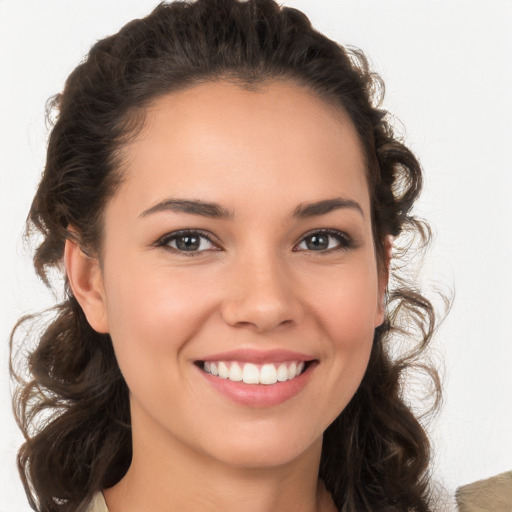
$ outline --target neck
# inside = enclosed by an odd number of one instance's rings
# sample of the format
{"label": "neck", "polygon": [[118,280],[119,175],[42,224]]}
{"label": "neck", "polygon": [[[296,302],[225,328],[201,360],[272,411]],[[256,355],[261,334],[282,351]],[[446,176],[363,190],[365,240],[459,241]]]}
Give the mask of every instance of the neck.
{"label": "neck", "polygon": [[297,512],[321,512],[335,510],[325,488],[317,481],[322,442],[319,438],[307,451],[294,460],[276,466],[252,467],[246,464],[234,465],[216,460],[182,443],[168,435],[160,436],[153,432],[149,435],[148,428],[140,429],[133,424],[133,456],[130,468],[124,478],[115,486],[103,492],[110,512],[133,512],[143,510],[155,512],[211,512],[221,510],[225,512],[273,512],[277,510],[293,510]]}

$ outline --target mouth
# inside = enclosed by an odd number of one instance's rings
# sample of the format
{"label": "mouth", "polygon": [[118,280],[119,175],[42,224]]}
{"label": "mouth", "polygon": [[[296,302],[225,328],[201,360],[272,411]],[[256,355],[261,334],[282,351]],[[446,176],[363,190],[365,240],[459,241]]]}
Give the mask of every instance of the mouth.
{"label": "mouth", "polygon": [[251,362],[237,361],[210,360],[208,361],[195,361],[197,366],[206,373],[219,378],[250,385],[264,385],[268,386],[293,380],[304,374],[314,361],[303,361],[296,360],[276,362],[265,362],[260,364],[256,364]]}
{"label": "mouth", "polygon": [[312,355],[288,350],[277,349],[269,350],[257,350],[246,348],[241,348],[213,354],[193,362],[209,387],[230,401],[245,407],[258,408],[274,407],[286,403],[301,394],[311,380],[320,361]]}

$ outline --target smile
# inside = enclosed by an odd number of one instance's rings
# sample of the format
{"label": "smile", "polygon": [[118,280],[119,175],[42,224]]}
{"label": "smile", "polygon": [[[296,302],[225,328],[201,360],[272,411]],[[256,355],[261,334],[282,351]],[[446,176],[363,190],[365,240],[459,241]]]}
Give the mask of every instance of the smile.
{"label": "smile", "polygon": [[303,361],[293,361],[274,363],[254,364],[254,363],[234,361],[203,361],[200,366],[205,372],[215,376],[235,382],[242,382],[246,384],[259,384],[270,385],[291,380],[302,374],[307,364]]}

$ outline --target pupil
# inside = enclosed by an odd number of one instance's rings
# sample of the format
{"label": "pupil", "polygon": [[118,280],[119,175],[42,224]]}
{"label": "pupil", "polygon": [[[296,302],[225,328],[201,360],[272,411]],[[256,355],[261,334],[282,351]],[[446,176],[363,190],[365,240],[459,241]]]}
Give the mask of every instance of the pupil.
{"label": "pupil", "polygon": [[199,237],[187,235],[188,236],[183,236],[177,239],[176,242],[178,249],[187,251],[196,250],[198,249],[200,241],[199,242]]}
{"label": "pupil", "polygon": [[328,238],[324,235],[313,235],[309,237],[309,239],[308,248],[313,249],[320,250],[324,250],[328,248]]}

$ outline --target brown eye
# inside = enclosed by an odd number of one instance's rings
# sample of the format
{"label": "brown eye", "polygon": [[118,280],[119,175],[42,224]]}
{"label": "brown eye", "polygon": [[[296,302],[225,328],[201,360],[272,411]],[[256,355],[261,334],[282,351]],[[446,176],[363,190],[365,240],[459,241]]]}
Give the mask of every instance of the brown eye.
{"label": "brown eye", "polygon": [[329,247],[329,235],[321,234],[316,234],[310,236],[305,239],[305,243],[306,247],[310,250],[327,250]]}
{"label": "brown eye", "polygon": [[209,250],[215,250],[216,247],[207,235],[199,232],[191,231],[181,231],[179,232],[171,233],[163,237],[157,244],[158,246],[170,249],[176,252],[196,253],[200,253]]}
{"label": "brown eye", "polygon": [[341,232],[330,230],[328,231],[318,231],[310,234],[303,238],[299,245],[297,246],[298,250],[303,250],[319,252],[329,252],[349,248],[352,244],[350,237],[347,235]]}
{"label": "brown eye", "polygon": [[174,241],[177,249],[185,251],[195,251],[200,249],[201,243],[201,238],[196,235],[182,235],[184,236],[176,237]]}

